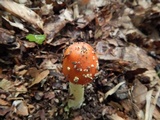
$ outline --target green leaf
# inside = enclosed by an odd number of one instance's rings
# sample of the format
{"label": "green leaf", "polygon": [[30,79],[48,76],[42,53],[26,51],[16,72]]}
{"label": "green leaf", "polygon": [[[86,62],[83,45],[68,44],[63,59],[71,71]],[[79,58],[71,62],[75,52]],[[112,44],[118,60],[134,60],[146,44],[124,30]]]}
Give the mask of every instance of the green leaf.
{"label": "green leaf", "polygon": [[29,34],[26,36],[26,40],[27,38],[30,42],[34,42],[38,44],[42,44],[46,37],[45,35],[39,35]]}

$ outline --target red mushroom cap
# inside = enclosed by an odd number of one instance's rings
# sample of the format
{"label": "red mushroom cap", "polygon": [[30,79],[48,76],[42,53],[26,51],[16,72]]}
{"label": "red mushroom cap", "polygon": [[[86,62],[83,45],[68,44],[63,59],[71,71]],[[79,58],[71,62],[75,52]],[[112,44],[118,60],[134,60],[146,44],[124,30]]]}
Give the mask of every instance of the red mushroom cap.
{"label": "red mushroom cap", "polygon": [[83,85],[88,83],[92,81],[94,76],[98,71],[99,64],[98,63],[98,59],[95,53],[93,48],[88,44],[83,42],[76,42],[68,47],[64,53],[63,67],[62,71],[66,77],[69,81],[76,84],[79,84]]}

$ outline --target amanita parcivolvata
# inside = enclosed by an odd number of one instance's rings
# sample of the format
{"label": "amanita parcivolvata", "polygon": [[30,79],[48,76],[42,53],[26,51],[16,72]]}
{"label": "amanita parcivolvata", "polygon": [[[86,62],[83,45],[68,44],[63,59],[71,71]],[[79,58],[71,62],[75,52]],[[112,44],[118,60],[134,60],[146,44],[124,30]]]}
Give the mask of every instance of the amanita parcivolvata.
{"label": "amanita parcivolvata", "polygon": [[84,86],[89,83],[92,82],[95,75],[98,71],[99,66],[98,61],[98,59],[94,50],[90,45],[84,42],[75,42],[66,49],[64,53],[63,66],[63,67],[62,71],[65,76],[68,81],[69,79],[69,90],[70,94],[73,98],[68,100],[68,107],[74,109],[80,108],[84,100]]}

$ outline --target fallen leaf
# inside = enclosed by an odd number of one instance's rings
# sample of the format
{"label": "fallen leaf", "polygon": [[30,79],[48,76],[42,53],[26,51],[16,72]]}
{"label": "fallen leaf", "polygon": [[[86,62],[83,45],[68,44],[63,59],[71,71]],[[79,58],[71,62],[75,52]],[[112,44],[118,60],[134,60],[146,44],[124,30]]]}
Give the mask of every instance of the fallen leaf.
{"label": "fallen leaf", "polygon": [[30,9],[22,4],[19,4],[13,1],[7,0],[1,0],[0,3],[6,10],[7,8],[7,11],[11,12],[11,13],[16,15],[20,17],[30,23],[34,25],[39,27],[39,28],[43,29],[43,21],[40,17],[40,16]]}
{"label": "fallen leaf", "polygon": [[[145,120],[151,120],[154,113],[155,108],[158,98],[158,97],[160,93],[160,88],[158,85],[156,90],[152,89],[151,90],[147,92],[146,97],[146,101],[145,116]],[[153,91],[154,92],[156,92],[155,96],[154,94]]]}
{"label": "fallen leaf", "polygon": [[90,14],[78,19],[77,22],[78,28],[82,28],[81,29],[88,25],[96,16],[94,13],[92,13]]}
{"label": "fallen leaf", "polygon": [[116,114],[113,114],[109,116],[108,115],[109,119],[114,120],[126,120]]}
{"label": "fallen leaf", "polygon": [[55,64],[56,60],[54,62],[54,59],[43,59],[45,60],[41,63],[40,68],[47,69],[56,69],[57,65]]}
{"label": "fallen leaf", "polygon": [[[151,109],[150,111],[151,99],[153,90],[150,90],[150,92],[149,90],[145,96],[147,97],[145,97],[146,101],[145,115],[145,120],[151,120],[152,118],[152,114],[150,113]],[[143,95],[143,97],[144,97],[144,96]]]}
{"label": "fallen leaf", "polygon": [[32,68],[29,68],[28,72],[30,76],[34,78],[38,75],[40,71],[35,67],[30,67]]}
{"label": "fallen leaf", "polygon": [[16,91],[15,96],[17,96],[22,93],[26,93],[28,91],[26,87],[23,85],[18,86],[16,87]]}
{"label": "fallen leaf", "polygon": [[7,106],[5,105],[9,105],[9,102],[6,101],[0,98],[0,105]]}
{"label": "fallen leaf", "polygon": [[49,72],[49,70],[44,70],[46,71],[43,71],[38,75],[36,77],[29,87],[31,87],[36,84],[37,84],[42,81],[42,80],[48,76]]}
{"label": "fallen leaf", "polygon": [[83,120],[83,117],[81,116],[76,116],[76,117],[72,119],[74,120]]}
{"label": "fallen leaf", "polygon": [[49,99],[49,100],[54,98],[55,96],[55,92],[48,92],[44,94],[44,98]]}
{"label": "fallen leaf", "polygon": [[155,70],[149,70],[147,71],[141,75],[148,77],[149,77],[150,82],[149,86],[152,87],[153,87],[157,84],[159,84],[160,86],[160,81],[158,75]]}
{"label": "fallen leaf", "polygon": [[53,5],[51,4],[45,4],[41,7],[41,11],[42,15],[49,15],[53,10]]}
{"label": "fallen leaf", "polygon": [[0,44],[4,44],[5,45],[13,43],[15,41],[15,37],[12,35],[14,34],[9,31],[3,28],[0,28],[0,40],[1,38]]}
{"label": "fallen leaf", "polygon": [[28,113],[28,108],[25,102],[21,100],[18,100],[14,101],[12,105],[14,106],[16,110],[14,111],[18,114],[24,116],[28,116],[29,112]]}
{"label": "fallen leaf", "polygon": [[10,111],[10,107],[6,106],[8,107],[4,106],[1,106],[0,111],[0,116],[4,116],[5,115]]}
{"label": "fallen leaf", "polygon": [[147,93],[147,87],[137,80],[134,81],[134,86],[132,94],[134,100],[137,106],[141,108],[144,104],[145,102],[145,97]]}
{"label": "fallen leaf", "polygon": [[111,95],[117,91],[119,87],[125,83],[125,81],[124,81],[122,82],[121,82],[118,84],[113,88],[107,92],[105,93],[104,98],[105,99],[107,99],[108,96]]}
{"label": "fallen leaf", "polygon": [[2,79],[0,82],[0,88],[2,88],[4,90],[9,91],[9,89],[13,87],[13,82],[9,81],[5,79]]}
{"label": "fallen leaf", "polygon": [[154,69],[155,65],[156,65],[156,61],[152,58],[149,56],[148,56],[146,51],[139,47],[134,45],[130,45],[126,47],[115,47],[115,48],[111,46],[110,46],[108,41],[101,41],[97,43],[96,48],[97,55],[99,59],[104,60],[116,60],[123,59],[123,60],[135,63],[137,68],[141,68]]}
{"label": "fallen leaf", "polygon": [[37,45],[35,44],[37,43],[26,41],[21,42],[23,43],[24,47],[29,48],[33,48]]}
{"label": "fallen leaf", "polygon": [[154,111],[153,116],[156,120],[160,120],[160,113],[159,108],[156,107]]}
{"label": "fallen leaf", "polygon": [[23,24],[17,21],[13,22],[11,21],[7,18],[3,16],[2,16],[10,25],[18,28],[26,32],[29,32],[24,26]]}
{"label": "fallen leaf", "polygon": [[42,44],[46,37],[45,35],[39,35],[29,34],[26,36],[26,40],[27,38],[30,42],[34,42],[38,44]]}
{"label": "fallen leaf", "polygon": [[128,112],[132,110],[133,109],[132,104],[133,104],[131,100],[126,99],[121,101],[120,102],[121,106],[122,105],[126,112]]}
{"label": "fallen leaf", "polygon": [[73,20],[71,16],[72,16],[73,13],[74,12],[69,9],[66,9],[61,12],[61,13],[55,20],[48,22],[45,23],[43,31],[44,31],[45,35],[47,35],[47,41],[45,41],[49,44],[51,44],[52,41],[58,32],[60,32],[61,29],[64,28],[67,23]]}

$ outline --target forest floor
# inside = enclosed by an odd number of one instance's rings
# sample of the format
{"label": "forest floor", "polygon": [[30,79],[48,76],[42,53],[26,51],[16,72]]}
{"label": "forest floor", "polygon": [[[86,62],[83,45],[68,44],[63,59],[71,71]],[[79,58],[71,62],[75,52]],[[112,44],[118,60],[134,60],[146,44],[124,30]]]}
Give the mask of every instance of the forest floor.
{"label": "forest floor", "polygon": [[[16,0],[12,1],[8,0],[0,0],[0,80],[0,120],[160,120],[160,32],[160,5],[159,0],[83,0],[78,0],[74,3],[73,0],[45,0]],[[67,102],[69,98],[68,82],[62,72],[63,53],[66,48],[74,42],[86,42],[92,46],[96,52],[99,62],[99,70],[95,77],[93,82],[85,86],[85,99],[81,107],[75,110],[71,109],[67,109]]]}

